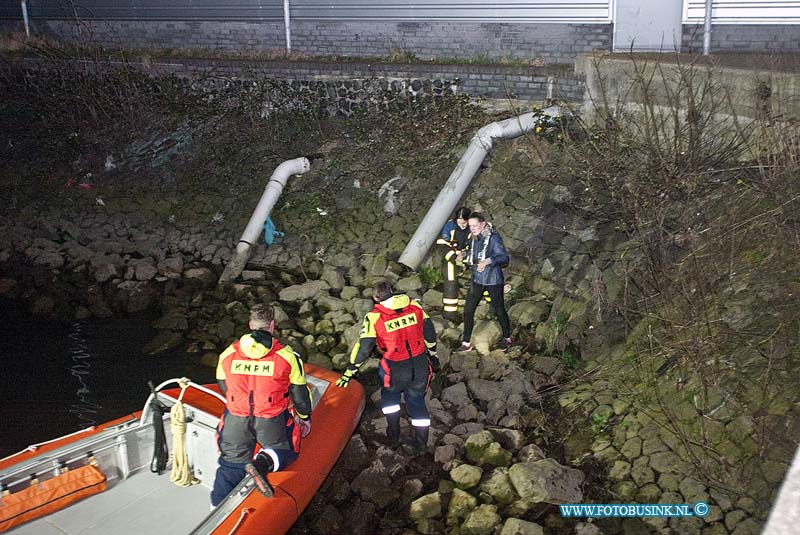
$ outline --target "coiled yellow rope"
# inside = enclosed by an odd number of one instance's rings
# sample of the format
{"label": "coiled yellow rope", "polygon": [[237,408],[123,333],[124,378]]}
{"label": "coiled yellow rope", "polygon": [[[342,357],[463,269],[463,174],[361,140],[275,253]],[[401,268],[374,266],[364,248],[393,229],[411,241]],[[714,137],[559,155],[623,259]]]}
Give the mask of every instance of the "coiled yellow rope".
{"label": "coiled yellow rope", "polygon": [[182,378],[179,382],[181,390],[178,400],[172,407],[170,411],[170,425],[173,436],[173,450],[174,456],[170,479],[174,484],[185,487],[189,486],[197,482],[193,475],[189,465],[185,442],[186,424],[185,412],[182,399],[189,382],[188,378]]}

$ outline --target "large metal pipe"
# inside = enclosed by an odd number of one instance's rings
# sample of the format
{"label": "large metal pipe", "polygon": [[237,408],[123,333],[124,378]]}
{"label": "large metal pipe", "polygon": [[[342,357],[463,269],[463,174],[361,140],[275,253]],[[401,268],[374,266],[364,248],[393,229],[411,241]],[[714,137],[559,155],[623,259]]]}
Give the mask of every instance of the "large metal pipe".
{"label": "large metal pipe", "polygon": [[761,534],[766,535],[788,535],[797,533],[797,528],[800,521],[800,510],[797,506],[800,501],[800,449],[799,447],[786,474],[777,497]]}
{"label": "large metal pipe", "polygon": [[704,26],[703,45],[703,55],[706,56],[710,54],[711,44],[712,20],[713,0],[706,0],[705,3]]}
{"label": "large metal pipe", "polygon": [[219,280],[220,283],[225,283],[239,276],[243,270],[248,259],[250,249],[259,237],[263,229],[264,224],[282,192],[290,176],[302,174],[310,170],[310,162],[305,156],[291,160],[284,161],[276,168],[266,186],[264,192],[249,221],[238,243],[235,251]]}
{"label": "large metal pipe", "polygon": [[27,7],[27,0],[21,0],[21,7],[23,18],[26,35],[28,37],[30,37],[30,29],[28,12]]}
{"label": "large metal pipe", "polygon": [[291,32],[290,9],[290,0],[284,0],[283,4],[284,6],[284,23],[285,27],[286,49],[287,57],[291,52]]}
{"label": "large metal pipe", "polygon": [[465,152],[399,258],[400,263],[414,270],[418,267],[437,238],[442,228],[455,209],[496,139],[512,139],[534,129],[542,120],[542,113],[551,117],[559,117],[559,109],[556,105],[539,112],[533,112],[484,126],[475,134]]}

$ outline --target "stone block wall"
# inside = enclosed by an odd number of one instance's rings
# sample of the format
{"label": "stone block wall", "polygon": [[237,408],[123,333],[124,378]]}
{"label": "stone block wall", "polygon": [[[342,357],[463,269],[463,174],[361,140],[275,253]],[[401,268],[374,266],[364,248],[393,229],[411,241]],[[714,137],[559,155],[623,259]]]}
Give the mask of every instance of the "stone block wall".
{"label": "stone block wall", "polygon": [[[349,62],[294,61],[264,61],[201,59],[148,59],[141,63],[129,62],[129,66],[145,69],[157,76],[173,75],[189,79],[212,78],[222,80],[231,80],[260,78],[298,84],[310,87],[309,83],[316,83],[315,92],[320,82],[341,88],[338,82],[349,82],[356,93],[365,84],[370,87],[385,86],[394,93],[407,90],[409,94],[426,93],[425,87],[440,88],[484,99],[541,102],[549,98],[573,102],[582,101],[584,92],[583,77],[575,75],[572,69],[549,67],[508,67],[496,65],[424,64],[404,64]],[[28,58],[25,63],[35,68],[46,68],[46,62]],[[350,101],[354,98],[348,93],[346,100]]]}
{"label": "stone block wall", "polygon": [[186,60],[178,62],[171,60],[160,66],[154,63],[153,68],[168,70],[174,73],[196,76],[202,73],[212,72],[231,77],[256,76],[285,81],[387,80],[409,85],[415,81],[438,80],[447,85],[455,85],[458,92],[477,98],[499,100],[511,98],[524,101],[542,101],[550,97],[570,101],[580,101],[583,97],[584,88],[582,79],[574,75],[572,70],[558,69],[543,67],[508,67],[493,65],[458,65],[404,64],[344,62],[285,62],[281,61],[259,62],[239,62],[204,60]]}
{"label": "stone block wall", "polygon": [[[712,52],[756,52],[795,53],[800,52],[800,24],[790,25],[748,24],[718,24],[712,26],[711,47]],[[703,52],[703,25],[684,24],[682,28],[682,52]]]}

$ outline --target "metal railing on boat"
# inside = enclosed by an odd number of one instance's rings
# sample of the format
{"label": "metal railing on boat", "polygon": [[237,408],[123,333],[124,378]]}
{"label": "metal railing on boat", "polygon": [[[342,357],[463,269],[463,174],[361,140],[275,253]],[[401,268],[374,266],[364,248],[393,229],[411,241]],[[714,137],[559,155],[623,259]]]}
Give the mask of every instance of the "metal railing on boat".
{"label": "metal railing on boat", "polygon": [[144,426],[148,422],[148,418],[150,410],[151,402],[157,393],[164,389],[166,386],[174,383],[180,386],[184,384],[188,386],[210,395],[220,400],[223,404],[226,403],[226,398],[222,395],[202,385],[193,382],[184,378],[173,378],[160,383],[155,389],[156,394],[150,393],[145,403],[140,420],[140,426]]}

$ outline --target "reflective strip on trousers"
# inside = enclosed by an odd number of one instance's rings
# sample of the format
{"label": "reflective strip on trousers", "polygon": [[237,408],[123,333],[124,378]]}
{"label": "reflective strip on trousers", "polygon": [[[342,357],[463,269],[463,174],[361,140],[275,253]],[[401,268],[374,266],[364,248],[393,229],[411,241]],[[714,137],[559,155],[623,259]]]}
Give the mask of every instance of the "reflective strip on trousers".
{"label": "reflective strip on trousers", "polygon": [[411,425],[415,427],[429,427],[431,424],[431,420],[428,418],[424,419],[411,419]]}
{"label": "reflective strip on trousers", "polygon": [[443,297],[442,301],[445,312],[457,312],[458,308],[458,297],[459,291],[458,284],[456,280],[455,266],[453,262],[446,262],[445,271],[445,278],[443,288]]}
{"label": "reflective strip on trousers", "polygon": [[386,415],[395,413],[400,412],[401,408],[399,404],[394,404],[396,405],[392,405],[385,407],[381,409],[383,414]]}
{"label": "reflective strip on trousers", "polygon": [[281,466],[279,457],[274,449],[268,448],[263,448],[260,453],[267,455],[271,458],[273,465],[272,471],[278,471]]}

